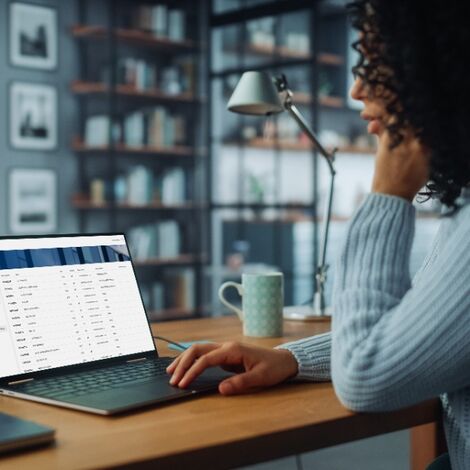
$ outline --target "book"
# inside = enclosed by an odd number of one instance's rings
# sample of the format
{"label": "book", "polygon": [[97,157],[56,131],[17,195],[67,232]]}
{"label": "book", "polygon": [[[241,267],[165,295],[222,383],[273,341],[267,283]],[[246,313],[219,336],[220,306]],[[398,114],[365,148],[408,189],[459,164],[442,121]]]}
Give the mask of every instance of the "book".
{"label": "book", "polygon": [[33,422],[15,417],[4,413],[0,413],[0,453],[50,443],[54,441],[55,430],[49,427],[37,424]]}
{"label": "book", "polygon": [[96,115],[94,116],[89,116],[86,121],[85,126],[85,144],[89,146],[104,146],[108,145],[109,141],[110,123],[111,122],[109,116],[105,115]]}
{"label": "book", "polygon": [[165,108],[162,106],[156,106],[149,112],[148,125],[148,145],[151,147],[163,147],[165,144],[165,122],[170,119]]}
{"label": "book", "polygon": [[185,29],[185,14],[183,10],[173,10],[168,10],[168,37],[175,41],[181,41],[185,39],[186,32]]}
{"label": "book", "polygon": [[165,284],[167,287],[167,303],[173,307],[185,310],[193,310],[195,307],[194,295],[195,289],[195,278],[194,269],[186,268],[180,269],[176,268],[167,271],[165,278]]}
{"label": "book", "polygon": [[127,233],[127,236],[132,257],[137,261],[145,261],[150,259],[167,258],[173,258],[178,257],[181,253],[181,247],[182,243],[181,239],[180,226],[176,221],[170,220],[150,224],[132,227]]}
{"label": "book", "polygon": [[159,282],[154,282],[151,288],[151,301],[152,309],[155,311],[159,311],[164,309],[165,307],[164,296],[164,288],[163,284]]}
{"label": "book", "polygon": [[152,172],[146,167],[142,165],[137,165],[129,171],[127,179],[127,203],[134,205],[143,205],[151,203],[153,199],[153,189],[154,185]]}
{"label": "book", "polygon": [[152,25],[151,29],[155,37],[167,37],[168,10],[167,5],[156,5],[151,8],[151,25]]}
{"label": "book", "polygon": [[136,147],[140,147],[144,146],[145,142],[145,117],[143,111],[137,111],[127,115],[124,119],[124,143],[129,146]]}
{"label": "book", "polygon": [[161,199],[162,203],[170,205],[173,204],[179,204],[183,203],[186,199],[185,182],[185,174],[183,168],[175,168],[168,170],[163,174],[161,192]]}

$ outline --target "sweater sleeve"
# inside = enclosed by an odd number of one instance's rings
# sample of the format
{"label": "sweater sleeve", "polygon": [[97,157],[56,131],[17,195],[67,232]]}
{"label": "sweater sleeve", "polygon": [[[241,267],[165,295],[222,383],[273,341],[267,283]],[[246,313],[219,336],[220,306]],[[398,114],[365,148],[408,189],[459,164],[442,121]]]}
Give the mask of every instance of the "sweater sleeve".
{"label": "sweater sleeve", "polygon": [[286,349],[290,351],[294,356],[298,364],[298,375],[294,378],[298,380],[319,381],[327,381],[331,380],[330,366],[331,354],[331,332],[318,335],[280,345],[276,348]]}
{"label": "sweater sleeve", "polygon": [[409,272],[409,258],[413,239],[415,215],[413,205],[401,198],[378,194],[370,194],[352,221],[340,256],[335,287],[332,331],[331,372],[336,393],[345,406],[357,411],[382,411],[408,406],[423,400],[470,385],[468,369],[470,358],[470,321],[470,225],[466,219],[462,220],[445,242],[432,268],[422,273],[418,283],[412,287]]}

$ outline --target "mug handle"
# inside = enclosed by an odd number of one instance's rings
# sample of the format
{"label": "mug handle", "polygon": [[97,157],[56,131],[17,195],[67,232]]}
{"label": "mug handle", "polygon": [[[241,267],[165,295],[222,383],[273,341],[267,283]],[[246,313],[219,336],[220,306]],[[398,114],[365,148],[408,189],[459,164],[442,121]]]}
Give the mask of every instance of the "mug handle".
{"label": "mug handle", "polygon": [[243,297],[243,287],[241,284],[234,282],[230,281],[222,284],[218,291],[218,295],[221,302],[227,307],[235,312],[238,316],[241,321],[243,321],[243,312],[232,304],[226,300],[223,294],[224,290],[229,287],[235,287],[237,290],[239,295]]}

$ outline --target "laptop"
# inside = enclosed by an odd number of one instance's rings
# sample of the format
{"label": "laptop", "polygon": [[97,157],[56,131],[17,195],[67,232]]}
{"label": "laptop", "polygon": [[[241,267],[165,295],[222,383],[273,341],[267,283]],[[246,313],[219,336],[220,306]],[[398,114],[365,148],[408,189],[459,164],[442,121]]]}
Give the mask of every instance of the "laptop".
{"label": "laptop", "polygon": [[216,389],[219,382],[229,375],[219,368],[208,369],[185,390],[171,386],[165,369],[173,359],[159,356],[153,338],[124,234],[68,235],[37,237],[0,237],[0,394],[103,415],[110,415],[157,403],[185,398]]}

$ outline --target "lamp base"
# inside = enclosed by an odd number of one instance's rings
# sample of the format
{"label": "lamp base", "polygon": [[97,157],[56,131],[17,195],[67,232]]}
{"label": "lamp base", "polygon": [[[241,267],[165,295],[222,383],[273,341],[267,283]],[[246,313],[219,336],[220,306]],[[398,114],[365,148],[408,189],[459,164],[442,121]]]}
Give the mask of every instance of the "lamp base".
{"label": "lamp base", "polygon": [[315,313],[313,307],[310,305],[304,305],[302,306],[288,306],[284,307],[283,312],[283,316],[284,320],[293,321],[323,322],[327,321],[331,321],[331,308],[327,307],[324,315],[319,315]]}

